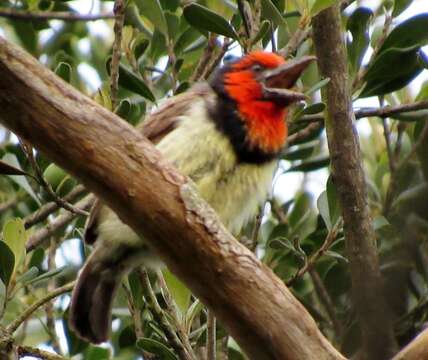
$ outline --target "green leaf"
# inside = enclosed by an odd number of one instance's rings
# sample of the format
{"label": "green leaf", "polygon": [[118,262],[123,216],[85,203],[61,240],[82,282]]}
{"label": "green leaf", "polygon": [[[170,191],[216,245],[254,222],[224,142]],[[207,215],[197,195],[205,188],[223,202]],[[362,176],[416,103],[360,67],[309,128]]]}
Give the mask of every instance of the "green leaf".
{"label": "green leaf", "polygon": [[9,284],[9,282],[13,272],[15,264],[15,259],[14,254],[7,244],[3,241],[0,241],[0,280],[2,281],[6,288]]}
{"label": "green leaf", "polygon": [[3,161],[0,161],[0,174],[5,175],[17,175],[32,176],[32,175],[24,171],[19,168],[17,168]]}
{"label": "green leaf", "polygon": [[273,4],[271,0],[262,0],[262,11],[263,17],[269,20],[270,20],[276,25],[280,27],[284,27],[287,28],[288,26],[285,20],[282,15],[279,11],[277,7]]}
{"label": "green leaf", "polygon": [[56,191],[58,187],[61,183],[67,176],[68,174],[60,167],[53,163],[51,163],[45,170],[43,173],[43,176],[47,183],[51,186],[54,191]]}
{"label": "green leaf", "polygon": [[185,314],[187,311],[190,303],[191,293],[189,289],[174,275],[166,269],[162,271],[166,283],[170,293],[175,301],[182,314]]}
{"label": "green leaf", "polygon": [[182,33],[178,38],[175,44],[174,49],[175,54],[179,55],[180,54],[189,46],[194,42],[200,38],[202,37],[203,38],[199,32],[190,26],[189,28]]}
{"label": "green leaf", "polygon": [[133,49],[135,58],[137,60],[144,54],[148,47],[150,43],[148,39],[146,39],[142,34],[138,34],[141,35],[137,37],[133,45]]}
{"label": "green leaf", "polygon": [[[6,286],[5,285],[1,279],[0,277],[0,309],[4,309],[6,300],[7,292]],[[0,272],[1,274],[1,270],[0,268]],[[1,262],[0,265],[1,267]],[[1,254],[0,256],[1,258]]]}
{"label": "green leaf", "polygon": [[258,32],[254,38],[252,39],[251,40],[251,44],[255,44],[263,38],[270,30],[270,22],[266,20],[264,20],[261,24]]}
{"label": "green leaf", "polygon": [[406,85],[416,77],[423,69],[418,59],[418,51],[416,50],[408,51],[397,48],[390,48],[377,57],[373,63],[369,68],[364,78],[366,84],[359,96],[363,98],[366,97],[383,95],[400,89]]}
{"label": "green leaf", "polygon": [[328,250],[327,249],[324,253],[325,256],[331,257],[333,258],[344,262],[347,263],[349,262],[348,259],[339,253],[334,251]]}
{"label": "green leaf", "polygon": [[341,209],[339,204],[339,200],[338,200],[336,188],[334,184],[331,176],[330,176],[327,181],[326,188],[328,203],[329,213],[330,217],[330,221],[333,226],[337,223],[338,220],[341,215]]}
{"label": "green leaf", "polygon": [[129,99],[122,99],[117,107],[114,112],[119,116],[124,119],[127,120],[128,115],[132,112],[131,111],[132,104]]}
{"label": "green leaf", "polygon": [[330,162],[330,158],[328,157],[322,157],[314,159],[302,163],[298,165],[292,166],[284,172],[293,172],[300,171],[307,172],[317,170],[321,168],[328,166]]}
{"label": "green leaf", "polygon": [[239,41],[238,35],[234,29],[225,18],[220,15],[201,5],[196,3],[192,3],[184,8],[183,14],[188,23],[195,27],[203,32],[207,31],[222,35]]}
{"label": "green leaf", "polygon": [[165,15],[168,27],[168,35],[170,39],[175,39],[179,32],[179,24],[180,20],[179,20],[178,16],[166,10]]}
{"label": "green leaf", "polygon": [[379,55],[391,48],[402,49],[408,51],[417,49],[424,45],[428,44],[428,13],[422,13],[411,18],[403,22],[394,28],[394,29],[388,36],[379,51]]}
{"label": "green leaf", "polygon": [[32,279],[28,284],[34,284],[44,280],[50,279],[58,275],[63,272],[64,268],[57,268],[44,273]]}
{"label": "green leaf", "polygon": [[64,62],[60,62],[56,67],[54,73],[55,71],[55,74],[62,78],[65,81],[69,83],[70,83],[71,80],[72,68],[70,64]]}
{"label": "green leaf", "polygon": [[149,338],[141,338],[137,340],[137,346],[142,349],[152,353],[159,356],[162,360],[177,360],[177,358],[173,352],[170,349],[160,342],[157,341]]}
{"label": "green leaf", "polygon": [[134,306],[138,309],[142,309],[144,306],[143,294],[142,290],[141,283],[137,274],[135,271],[134,271],[129,274],[128,279],[130,289]]}
{"label": "green leaf", "polygon": [[402,13],[406,8],[410,6],[413,0],[394,0],[394,7],[392,12],[392,16],[395,17],[396,17]]}
{"label": "green leaf", "polygon": [[[19,175],[8,175],[11,179],[29,194],[36,202],[36,203],[40,205],[40,202],[33,190],[28,182],[26,178]],[[6,153],[2,158],[2,161],[10,165],[15,168],[22,170],[22,169],[17,158],[15,154],[10,153]]]}
{"label": "green leaf", "polygon": [[91,346],[86,349],[85,354],[85,360],[109,360],[111,357],[111,353],[110,349],[96,346]]}
{"label": "green leaf", "polygon": [[168,28],[164,13],[160,4],[158,0],[135,0],[135,3],[138,7],[140,11],[140,14],[147,18],[150,22],[154,25],[155,29],[161,32],[166,36],[168,35]]}
{"label": "green leaf", "polygon": [[39,273],[39,269],[37,267],[33,266],[23,274],[17,278],[17,282],[20,283],[26,284],[30,281],[37,277]]}
{"label": "green leaf", "polygon": [[317,200],[317,206],[319,213],[324,221],[324,222],[326,226],[329,231],[332,229],[332,223],[330,217],[330,213],[328,203],[327,191],[323,191]]}
{"label": "green leaf", "polygon": [[[123,64],[119,64],[119,85],[124,88],[131,91],[136,93],[149,100],[153,102],[156,102],[155,96],[149,88],[140,77],[135,74]],[[107,71],[110,76],[110,69],[111,57],[107,62]]]}
{"label": "green leaf", "polygon": [[350,61],[352,67],[354,71],[358,70],[360,66],[365,53],[369,45],[370,39],[369,35],[369,31],[370,21],[373,16],[373,13],[371,9],[366,7],[359,7],[352,13],[347,22],[347,30],[351,32],[352,36],[352,42],[348,42],[347,46],[348,54]]}
{"label": "green leaf", "polygon": [[294,150],[289,150],[288,148],[286,153],[283,157],[283,159],[291,161],[300,160],[305,159],[313,155],[315,148],[312,144],[308,146],[302,146]]}
{"label": "green leaf", "polygon": [[25,245],[28,238],[27,233],[24,226],[23,219],[18,218],[7,221],[4,225],[2,232],[3,240],[13,252],[15,261],[14,268],[14,272],[16,269],[21,263],[25,256]]}
{"label": "green leaf", "polygon": [[315,114],[323,112],[326,106],[325,103],[321,102],[318,103],[310,104],[302,110],[302,115],[306,115]]}
{"label": "green leaf", "polygon": [[333,5],[339,1],[337,0],[316,0],[312,6],[310,10],[310,14],[312,17],[315,16],[321,11]]}
{"label": "green leaf", "polygon": [[330,78],[326,78],[324,79],[323,79],[317,83],[304,93],[304,94],[308,96],[312,94],[323,87],[330,82]]}

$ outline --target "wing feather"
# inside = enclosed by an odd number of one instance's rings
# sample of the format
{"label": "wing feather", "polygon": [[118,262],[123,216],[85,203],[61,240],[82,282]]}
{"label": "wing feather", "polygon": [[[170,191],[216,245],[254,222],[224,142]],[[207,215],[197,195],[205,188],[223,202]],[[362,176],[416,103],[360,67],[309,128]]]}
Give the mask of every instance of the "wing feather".
{"label": "wing feather", "polygon": [[[179,125],[180,117],[187,113],[197,97],[201,97],[209,104],[212,100],[213,91],[209,85],[205,83],[200,83],[195,85],[186,92],[168,99],[155,111],[147,117],[144,121],[137,125],[137,129],[148,139],[155,144],[161,141],[163,137],[173,130]],[[99,219],[99,214],[103,204],[98,198],[92,207],[85,226],[85,230],[84,239],[87,244],[93,244],[96,240],[98,236],[97,230]]]}

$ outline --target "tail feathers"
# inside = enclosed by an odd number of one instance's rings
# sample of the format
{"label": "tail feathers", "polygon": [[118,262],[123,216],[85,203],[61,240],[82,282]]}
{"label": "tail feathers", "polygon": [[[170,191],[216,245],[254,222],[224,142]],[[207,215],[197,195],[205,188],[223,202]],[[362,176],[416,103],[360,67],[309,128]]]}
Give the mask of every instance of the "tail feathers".
{"label": "tail feathers", "polygon": [[80,274],[72,296],[70,311],[70,325],[77,335],[93,343],[100,343],[105,341],[109,338],[111,319],[111,314],[114,297],[122,277],[122,272],[111,269],[96,261],[91,257],[86,264]]}

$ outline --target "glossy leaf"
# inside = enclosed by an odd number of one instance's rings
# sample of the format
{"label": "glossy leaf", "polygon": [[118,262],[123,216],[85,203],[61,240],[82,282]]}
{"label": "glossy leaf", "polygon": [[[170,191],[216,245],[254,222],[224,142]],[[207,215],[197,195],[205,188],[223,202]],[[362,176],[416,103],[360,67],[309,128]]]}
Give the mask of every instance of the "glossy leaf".
{"label": "glossy leaf", "polygon": [[239,38],[236,32],[229,22],[220,15],[205,7],[201,5],[196,3],[192,3],[184,8],[183,14],[187,22],[199,30],[212,32],[221,35],[238,40]]}
{"label": "glossy leaf", "polygon": [[361,64],[364,55],[369,45],[370,38],[369,37],[369,29],[370,21],[373,16],[373,13],[371,9],[366,7],[359,7],[352,13],[347,22],[347,30],[351,32],[352,37],[352,41],[348,41],[347,48],[349,57],[353,70],[357,71]]}
{"label": "glossy leaf", "polygon": [[[25,177],[17,175],[8,175],[11,179],[27,192],[39,205],[41,203],[40,202],[38,198],[34,192],[32,188]],[[9,153],[7,153],[2,157],[2,161],[10,165],[15,168],[20,169],[22,170],[18,160],[15,154]]]}
{"label": "glossy leaf", "polygon": [[[152,92],[142,79],[131,71],[131,70],[121,63],[119,66],[119,85],[124,88],[134,92],[151,101],[154,102],[156,101],[154,94]],[[110,67],[111,59],[109,59],[107,63],[107,69],[109,73]]]}
{"label": "glossy leaf", "polygon": [[304,94],[308,96],[314,93],[318,90],[320,89],[329,83],[330,79],[331,78],[326,78],[324,79],[323,79],[311,87],[311,88],[304,92]]}
{"label": "glossy leaf", "polygon": [[405,86],[419,74],[423,70],[418,59],[418,51],[407,51],[396,48],[392,48],[385,51],[379,56],[376,59],[372,65],[368,70],[364,78],[366,84],[359,97],[377,96],[389,93],[397,90]]}
{"label": "glossy leaf", "polygon": [[2,161],[0,161],[0,174],[3,175],[14,175],[33,176],[17,167],[15,167],[11,165],[6,162]]}
{"label": "glossy leaf", "polygon": [[15,258],[13,252],[10,248],[4,241],[0,241],[0,279],[6,287],[6,289],[8,285],[14,269],[15,263]]}
{"label": "glossy leaf", "polygon": [[286,170],[286,172],[292,172],[301,171],[306,172],[318,170],[318,169],[326,167],[330,162],[330,161],[329,157],[323,157],[319,158],[306,161],[298,165],[293,166]]}
{"label": "glossy leaf", "polygon": [[177,358],[171,350],[166,346],[160,342],[153,339],[147,338],[141,338],[137,340],[137,346],[141,349],[152,353],[159,356],[161,359],[166,360],[177,360]]}
{"label": "glossy leaf", "polygon": [[25,245],[27,241],[28,237],[25,229],[24,224],[22,219],[17,218],[8,221],[4,224],[2,232],[3,240],[10,248],[14,255],[15,262],[14,271],[16,271],[16,269],[21,263],[21,262],[25,256]]}
{"label": "glossy leaf", "polygon": [[162,271],[166,283],[170,293],[177,305],[182,314],[186,313],[190,304],[191,294],[190,290],[173,274],[166,269]]}
{"label": "glossy leaf", "polygon": [[70,64],[64,62],[60,62],[56,67],[54,73],[55,71],[55,74],[62,78],[65,81],[69,83],[70,83],[71,79],[72,72],[72,68]]}
{"label": "glossy leaf", "polygon": [[399,15],[410,6],[413,0],[394,0],[394,5],[392,15],[393,17],[397,17]]}
{"label": "glossy leaf", "polygon": [[158,0],[134,0],[140,11],[140,14],[146,17],[154,26],[157,30],[161,32],[165,35],[168,35],[168,28],[164,13],[160,4]]}
{"label": "glossy leaf", "polygon": [[403,22],[394,28],[394,29],[388,36],[379,51],[379,55],[388,49],[395,48],[402,49],[408,51],[417,49],[424,45],[428,44],[428,13],[422,13],[411,18]]}
{"label": "glossy leaf", "polygon": [[283,27],[287,27],[287,24],[281,13],[279,11],[277,7],[273,4],[271,0],[262,0],[262,13],[265,18],[271,20],[276,26]]}

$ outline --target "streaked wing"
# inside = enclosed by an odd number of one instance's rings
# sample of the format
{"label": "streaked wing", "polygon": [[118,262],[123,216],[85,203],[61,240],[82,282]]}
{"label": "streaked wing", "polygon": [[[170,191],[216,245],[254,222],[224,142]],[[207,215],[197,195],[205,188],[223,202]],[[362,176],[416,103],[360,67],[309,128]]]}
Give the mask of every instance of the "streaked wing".
{"label": "streaked wing", "polygon": [[[137,125],[137,129],[148,139],[155,144],[161,141],[163,137],[176,128],[180,121],[180,117],[186,113],[194,100],[198,97],[204,98],[208,103],[212,98],[212,89],[207,83],[201,83],[194,86],[186,92],[168,99],[154,112],[147,117],[143,122]],[[92,244],[97,240],[98,217],[100,210],[104,205],[98,198],[94,203],[92,207],[85,226],[85,232],[84,239],[87,244]]]}

